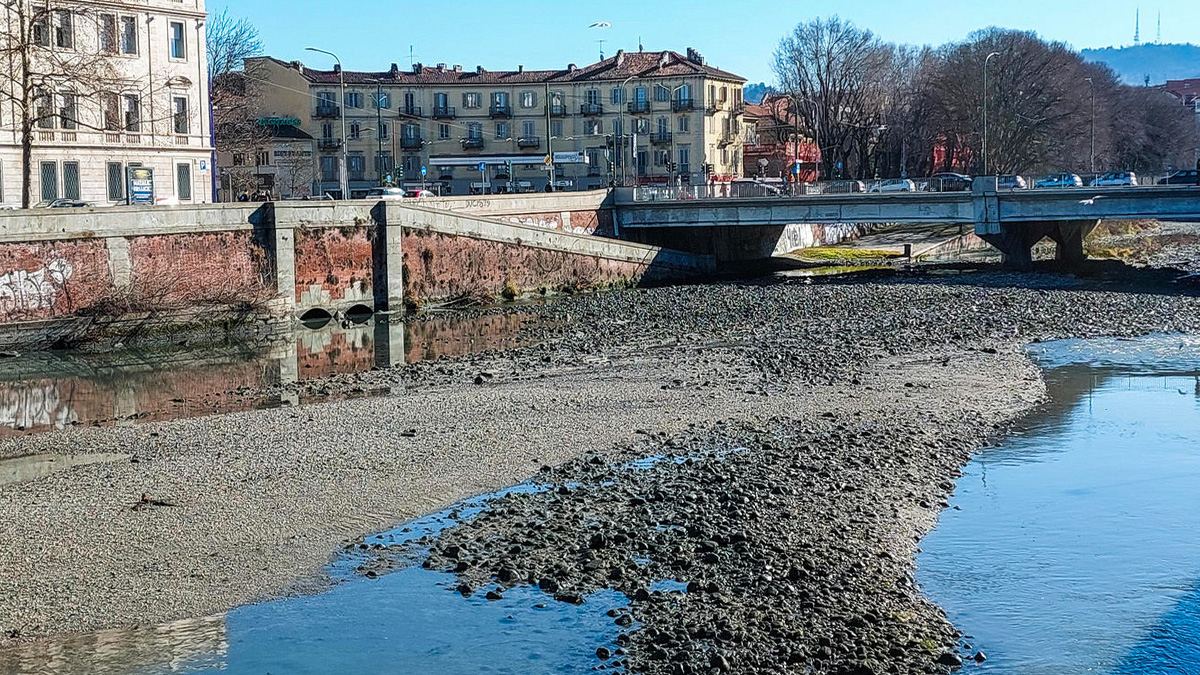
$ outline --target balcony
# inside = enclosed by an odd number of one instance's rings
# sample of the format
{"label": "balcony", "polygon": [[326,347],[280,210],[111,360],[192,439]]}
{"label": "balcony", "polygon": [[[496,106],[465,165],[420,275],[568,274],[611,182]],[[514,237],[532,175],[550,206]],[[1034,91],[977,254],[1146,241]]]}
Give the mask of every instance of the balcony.
{"label": "balcony", "polygon": [[718,146],[727,146],[733,144],[737,141],[739,134],[731,132],[723,132],[718,139]]}
{"label": "balcony", "polygon": [[581,105],[581,114],[585,116],[599,116],[604,114],[604,109],[602,104],[596,103],[585,103]]}
{"label": "balcony", "polygon": [[727,106],[727,101],[713,101],[709,103],[706,109],[706,113],[709,115],[713,115],[721,111],[725,110]]}
{"label": "balcony", "polygon": [[659,131],[651,135],[651,144],[656,145],[660,145],[671,144],[673,140],[673,136],[672,132]]}
{"label": "balcony", "polygon": [[432,119],[436,120],[447,119],[456,119],[456,108],[451,106],[436,106],[433,108]]}
{"label": "balcony", "polygon": [[468,138],[462,139],[461,143],[463,150],[479,150],[484,148],[484,138],[479,138],[472,137]]}
{"label": "balcony", "polygon": [[694,101],[690,98],[678,98],[673,100],[671,105],[673,111],[677,112],[690,111],[694,110]]}
{"label": "balcony", "polygon": [[732,107],[732,113],[739,116],[744,114],[746,110],[746,105],[745,101],[739,101],[734,103]]}
{"label": "balcony", "polygon": [[567,115],[566,106],[562,104],[551,104],[549,107],[549,114],[553,117],[564,117]]}
{"label": "balcony", "polygon": [[337,118],[340,117],[340,106],[334,105],[318,105],[315,110],[313,117],[317,119]]}
{"label": "balcony", "polygon": [[407,150],[416,150],[422,148],[424,144],[423,139],[418,135],[400,135],[400,148]]}
{"label": "balcony", "polygon": [[421,118],[423,115],[423,111],[421,107],[417,106],[402,106],[399,110],[399,116],[403,118]]}
{"label": "balcony", "polygon": [[648,114],[651,109],[651,102],[647,100],[645,101],[632,101],[628,103],[628,111],[632,114]]}
{"label": "balcony", "polygon": [[512,109],[510,105],[504,104],[494,104],[489,107],[489,117],[494,119],[499,118],[512,118]]}
{"label": "balcony", "polygon": [[533,136],[526,137],[519,137],[517,143],[519,148],[524,149],[534,149],[540,147],[541,142],[539,137]]}
{"label": "balcony", "polygon": [[317,140],[317,145],[319,150],[336,150],[340,148],[342,144],[341,139],[329,138],[321,138]]}

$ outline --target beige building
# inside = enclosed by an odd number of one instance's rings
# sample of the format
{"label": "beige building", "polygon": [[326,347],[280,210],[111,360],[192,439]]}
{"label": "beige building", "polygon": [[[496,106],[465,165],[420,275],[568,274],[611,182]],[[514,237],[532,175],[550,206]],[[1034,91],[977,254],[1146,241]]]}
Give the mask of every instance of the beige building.
{"label": "beige building", "polygon": [[302,128],[315,138],[318,150],[315,170],[318,190],[339,197],[343,142],[351,197],[357,197],[391,178],[409,188],[424,185],[452,194],[544,190],[552,179],[560,189],[590,189],[615,184],[694,184],[730,180],[741,173],[741,127],[743,78],[708,65],[701,55],[690,48],[685,56],[671,51],[626,53],[580,68],[572,64],[561,70],[495,71],[415,64],[410,70],[359,72],[311,69],[299,63],[266,58],[248,60],[246,71],[263,87],[256,95],[263,117],[300,118]]}
{"label": "beige building", "polygon": [[[126,203],[127,195],[126,172],[131,166],[154,169],[154,197],[191,204],[212,201],[211,147],[207,77],[204,0],[19,0],[0,6],[0,20],[7,30],[0,37],[0,205],[21,205],[23,178],[22,142],[25,123],[32,123],[31,203],[75,198],[102,205]],[[31,92],[22,91],[22,62],[30,63]]]}

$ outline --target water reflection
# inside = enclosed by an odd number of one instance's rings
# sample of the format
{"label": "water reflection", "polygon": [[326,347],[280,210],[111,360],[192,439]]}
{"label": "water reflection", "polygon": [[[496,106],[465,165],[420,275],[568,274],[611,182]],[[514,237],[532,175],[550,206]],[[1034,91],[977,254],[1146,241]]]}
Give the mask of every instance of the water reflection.
{"label": "water reflection", "polygon": [[275,394],[261,394],[258,390],[295,382],[406,364],[434,358],[461,356],[492,349],[507,349],[523,345],[522,329],[536,319],[532,315],[520,313],[469,315],[447,313],[403,321],[372,320],[330,321],[319,327],[297,326],[296,331],[256,344],[233,343],[207,347],[185,347],[151,350],[125,350],[104,354],[61,352],[39,353],[0,361],[0,438],[85,425],[127,424],[247,410],[290,402]]}
{"label": "water reflection", "polygon": [[1198,630],[1195,584],[1200,574],[1200,539],[1193,537],[1200,520],[1200,397],[1196,390],[1200,345],[1174,337],[1092,343],[1062,343],[1047,346],[1041,357],[1055,368],[1047,374],[1053,402],[1021,433],[978,455],[959,482],[952,509],[943,513],[937,529],[923,541],[918,576],[923,588],[989,658],[978,670],[1001,673],[1181,673],[1179,655],[1163,656]]}
{"label": "water reflection", "polygon": [[75,467],[128,460],[131,455],[113,454],[92,454],[70,455],[41,454],[4,459],[0,459],[0,486],[30,481]]}

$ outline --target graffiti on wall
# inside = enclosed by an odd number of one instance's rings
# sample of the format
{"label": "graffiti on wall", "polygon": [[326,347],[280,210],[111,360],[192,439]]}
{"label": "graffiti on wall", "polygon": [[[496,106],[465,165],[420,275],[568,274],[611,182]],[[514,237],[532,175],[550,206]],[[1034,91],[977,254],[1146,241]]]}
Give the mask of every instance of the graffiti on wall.
{"label": "graffiti on wall", "polygon": [[62,396],[56,383],[49,381],[0,384],[0,427],[19,429],[47,428],[61,430],[79,420],[79,415],[68,399]]}
{"label": "graffiti on wall", "polygon": [[12,270],[0,276],[0,315],[7,317],[39,313],[53,309],[56,300],[74,271],[69,261],[58,257],[52,257],[39,269],[33,271],[21,270]]}

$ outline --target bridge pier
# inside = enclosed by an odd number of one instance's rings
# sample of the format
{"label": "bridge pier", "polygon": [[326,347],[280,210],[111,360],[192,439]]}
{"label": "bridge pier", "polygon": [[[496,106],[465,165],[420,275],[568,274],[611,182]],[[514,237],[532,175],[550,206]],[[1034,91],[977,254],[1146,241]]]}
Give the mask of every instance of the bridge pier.
{"label": "bridge pier", "polygon": [[1020,269],[1030,269],[1032,265],[1032,248],[1043,239],[1048,237],[1056,243],[1056,259],[1066,263],[1078,263],[1087,258],[1084,252],[1084,241],[1099,222],[1095,220],[1074,220],[1076,221],[1024,222],[1003,223],[992,227],[990,232],[982,232],[978,235],[1001,252],[1004,264]]}

